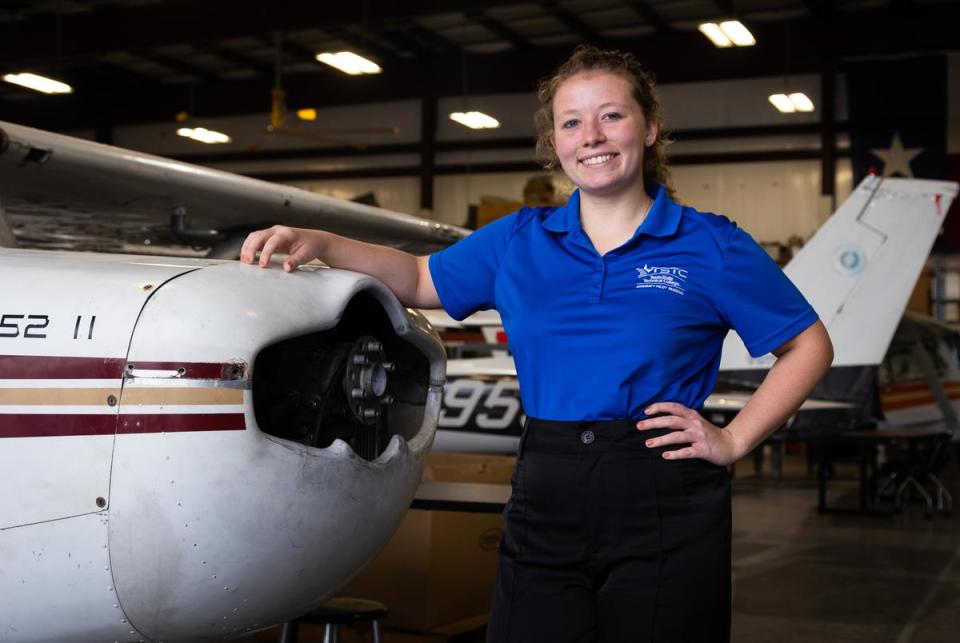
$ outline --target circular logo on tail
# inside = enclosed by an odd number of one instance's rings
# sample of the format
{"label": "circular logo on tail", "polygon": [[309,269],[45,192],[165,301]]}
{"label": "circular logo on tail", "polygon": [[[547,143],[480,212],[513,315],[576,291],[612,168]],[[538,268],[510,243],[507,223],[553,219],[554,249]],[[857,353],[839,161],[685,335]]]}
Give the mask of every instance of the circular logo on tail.
{"label": "circular logo on tail", "polygon": [[840,247],[835,254],[834,264],[837,270],[842,274],[849,275],[853,275],[861,273],[865,267],[867,259],[864,250],[857,245],[849,244]]}

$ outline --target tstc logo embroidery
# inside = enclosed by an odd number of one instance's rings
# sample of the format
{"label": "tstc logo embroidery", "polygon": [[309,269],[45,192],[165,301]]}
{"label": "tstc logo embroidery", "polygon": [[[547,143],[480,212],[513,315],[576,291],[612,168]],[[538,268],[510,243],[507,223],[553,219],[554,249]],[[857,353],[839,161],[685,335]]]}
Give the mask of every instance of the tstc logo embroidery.
{"label": "tstc logo embroidery", "polygon": [[680,295],[685,295],[685,282],[688,278],[688,271],[677,267],[652,267],[644,264],[643,268],[636,268],[638,281],[635,288],[642,289],[654,289],[665,290]]}

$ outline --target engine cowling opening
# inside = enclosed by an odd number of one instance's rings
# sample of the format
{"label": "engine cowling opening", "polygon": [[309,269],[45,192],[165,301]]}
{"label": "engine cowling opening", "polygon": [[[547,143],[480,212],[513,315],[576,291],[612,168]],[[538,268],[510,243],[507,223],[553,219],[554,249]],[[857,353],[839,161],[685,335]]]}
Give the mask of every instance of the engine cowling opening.
{"label": "engine cowling opening", "polygon": [[360,293],[351,300],[337,325],[330,329],[287,339],[264,348],[257,356],[253,368],[252,390],[255,417],[261,430],[269,434],[317,448],[326,448],[337,438],[347,443],[362,459],[373,460],[381,454],[394,434],[410,440],[421,427],[429,383],[429,361],[421,352],[397,335],[383,307],[370,293]]}

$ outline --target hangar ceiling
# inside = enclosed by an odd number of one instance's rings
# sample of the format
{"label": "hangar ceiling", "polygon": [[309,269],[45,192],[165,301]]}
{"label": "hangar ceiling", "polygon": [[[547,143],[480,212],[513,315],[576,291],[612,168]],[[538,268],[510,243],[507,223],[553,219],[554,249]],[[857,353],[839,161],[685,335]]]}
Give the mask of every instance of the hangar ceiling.
{"label": "hangar ceiling", "polygon": [[[205,118],[267,111],[277,67],[291,106],[321,106],[433,96],[528,91],[581,41],[633,51],[654,70],[663,83],[841,70],[846,60],[957,48],[955,27],[960,21],[960,2],[923,0],[552,0],[537,1],[490,0],[318,2],[275,0],[270,2],[171,0],[14,0],[0,3],[0,65],[3,73],[34,71],[63,80],[75,87],[72,95],[46,96],[2,82],[0,88],[1,118],[55,131],[167,120],[182,109]],[[733,17],[745,22],[759,41],[754,47],[717,50],[696,30],[699,22]],[[377,76],[350,77],[314,61],[316,51],[351,49],[378,61],[385,70]]]}

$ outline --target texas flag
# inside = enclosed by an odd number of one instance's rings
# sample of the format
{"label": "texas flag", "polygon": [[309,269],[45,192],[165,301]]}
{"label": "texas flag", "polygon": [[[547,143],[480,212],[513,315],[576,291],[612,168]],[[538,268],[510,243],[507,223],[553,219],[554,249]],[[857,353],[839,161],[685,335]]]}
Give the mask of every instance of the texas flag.
{"label": "texas flag", "polygon": [[[851,158],[855,186],[869,173],[890,177],[894,176],[958,180],[958,158],[947,156],[947,87],[948,61],[943,55],[847,64],[846,69],[850,131]],[[935,252],[960,252],[960,199],[956,199],[946,220],[944,233],[938,237],[934,247]]]}
{"label": "texas flag", "polygon": [[904,59],[851,63],[846,66],[849,112],[851,155],[855,186],[870,172],[886,177],[895,176],[937,179],[946,177],[947,90],[947,61],[945,55]]}

